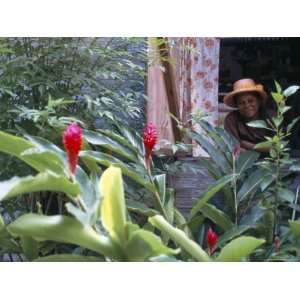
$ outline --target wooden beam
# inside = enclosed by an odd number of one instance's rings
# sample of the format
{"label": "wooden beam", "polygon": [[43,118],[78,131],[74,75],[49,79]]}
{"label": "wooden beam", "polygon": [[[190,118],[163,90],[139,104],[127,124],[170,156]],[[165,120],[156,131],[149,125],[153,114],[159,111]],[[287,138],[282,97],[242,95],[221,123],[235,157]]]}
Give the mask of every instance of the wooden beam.
{"label": "wooden beam", "polygon": [[[170,113],[174,115],[177,118],[179,118],[179,98],[177,94],[175,78],[175,72],[174,68],[170,62],[170,49],[167,40],[162,38],[161,37],[162,41],[159,45],[159,51],[161,59],[161,63],[164,68],[163,76],[166,88],[169,109]],[[177,126],[177,122],[171,117],[171,123],[175,141],[181,141],[182,137],[181,133]]]}

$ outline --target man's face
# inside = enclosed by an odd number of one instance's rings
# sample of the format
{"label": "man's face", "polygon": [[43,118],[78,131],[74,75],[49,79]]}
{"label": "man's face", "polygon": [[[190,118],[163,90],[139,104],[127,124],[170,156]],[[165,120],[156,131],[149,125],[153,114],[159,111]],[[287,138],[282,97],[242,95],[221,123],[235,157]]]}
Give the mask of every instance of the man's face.
{"label": "man's face", "polygon": [[259,101],[258,97],[254,94],[250,93],[244,93],[237,96],[237,106],[241,115],[248,119],[254,119],[258,116],[259,106]]}

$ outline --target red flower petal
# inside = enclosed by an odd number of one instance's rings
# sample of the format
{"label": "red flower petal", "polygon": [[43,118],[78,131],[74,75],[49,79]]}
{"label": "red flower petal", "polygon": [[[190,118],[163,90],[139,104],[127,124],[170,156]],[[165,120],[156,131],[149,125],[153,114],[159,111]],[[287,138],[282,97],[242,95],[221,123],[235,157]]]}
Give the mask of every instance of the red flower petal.
{"label": "red flower petal", "polygon": [[81,151],[82,143],[82,129],[75,123],[71,123],[66,129],[63,134],[63,143],[66,151],[70,170],[72,174],[75,174],[76,167],[78,160],[78,156],[80,149]]}

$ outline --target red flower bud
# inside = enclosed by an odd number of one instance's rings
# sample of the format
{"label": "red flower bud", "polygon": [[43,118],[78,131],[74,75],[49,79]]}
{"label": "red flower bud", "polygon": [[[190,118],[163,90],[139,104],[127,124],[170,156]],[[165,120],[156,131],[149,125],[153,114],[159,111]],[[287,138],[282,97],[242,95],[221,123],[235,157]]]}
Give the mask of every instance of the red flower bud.
{"label": "red flower bud", "polygon": [[145,128],[143,132],[143,141],[145,149],[145,160],[147,168],[151,167],[150,166],[150,157],[152,153],[152,151],[157,141],[157,132],[155,127],[153,123],[150,122]]}
{"label": "red flower bud", "polygon": [[77,164],[78,160],[79,151],[81,150],[82,144],[82,129],[75,123],[71,123],[66,129],[63,134],[63,142],[67,155],[69,166],[69,168],[72,174],[75,174]]}
{"label": "red flower bud", "polygon": [[210,228],[209,229],[207,232],[206,239],[208,247],[209,253],[209,255],[212,255],[215,249],[215,247],[217,243],[218,239],[218,235]]}

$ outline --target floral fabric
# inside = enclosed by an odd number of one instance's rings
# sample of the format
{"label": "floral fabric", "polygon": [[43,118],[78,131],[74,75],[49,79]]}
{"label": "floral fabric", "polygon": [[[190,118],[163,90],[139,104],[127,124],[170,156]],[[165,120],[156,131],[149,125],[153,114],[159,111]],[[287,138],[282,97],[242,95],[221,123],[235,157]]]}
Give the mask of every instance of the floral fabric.
{"label": "floral fabric", "polygon": [[[168,76],[175,76],[176,88],[176,94],[178,95],[179,119],[184,123],[190,123],[191,113],[196,113],[200,109],[208,114],[207,120],[215,127],[218,123],[218,81],[220,40],[216,38],[185,38],[168,38],[168,43],[170,46],[170,59],[174,63],[175,73]],[[163,77],[163,72],[157,63],[148,68],[148,102],[147,117],[148,121],[152,121],[158,128],[158,140],[167,140],[174,144],[174,139],[169,112],[166,88]],[[195,143],[193,142],[193,156],[208,156],[206,152]],[[201,132],[201,129],[196,124],[190,124],[196,131]],[[184,142],[190,143],[190,141],[186,140]]]}
{"label": "floral fabric", "polygon": [[[197,113],[197,110],[202,110],[208,114],[207,120],[215,127],[218,123],[218,84],[219,62],[219,58],[220,40],[216,38],[178,38],[173,40],[180,50],[179,61],[179,95],[180,119],[185,122],[190,118],[190,113]],[[207,153],[193,142],[193,156],[207,156]],[[192,125],[196,131],[201,132],[201,130],[198,125]]]}

